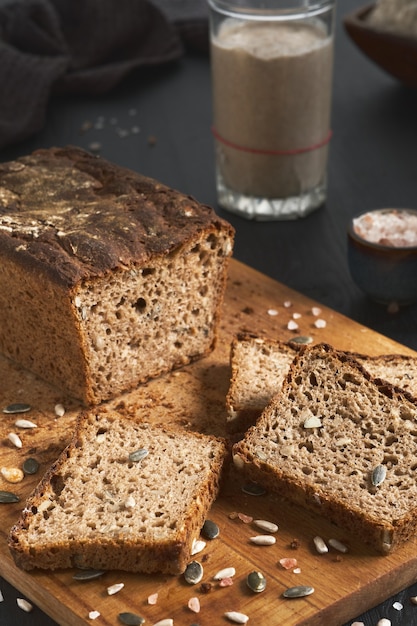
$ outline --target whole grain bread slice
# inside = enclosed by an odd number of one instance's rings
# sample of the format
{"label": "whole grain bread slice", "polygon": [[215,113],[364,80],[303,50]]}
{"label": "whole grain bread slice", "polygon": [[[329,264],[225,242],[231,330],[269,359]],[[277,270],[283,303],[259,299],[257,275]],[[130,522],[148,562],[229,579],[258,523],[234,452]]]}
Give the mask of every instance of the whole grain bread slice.
{"label": "whole grain bread slice", "polygon": [[275,395],[256,423],[233,448],[233,461],[249,478],[286,497],[318,512],[382,553],[387,553],[416,534],[417,524],[417,401],[406,392],[374,378],[350,355],[337,351],[325,344],[303,348],[295,357],[280,393]]}
{"label": "whole grain bread slice", "polygon": [[[227,428],[229,432],[243,432],[254,423],[275,393],[280,390],[292,362],[301,345],[291,341],[286,342],[248,333],[240,333],[232,341],[230,354],[231,378],[226,400],[227,418]],[[398,354],[375,356],[368,356],[357,353],[349,353],[373,376],[403,389],[417,397],[417,357]]]}
{"label": "whole grain bread slice", "polygon": [[16,564],[23,569],[52,569],[73,567],[122,570],[136,572],[177,574],[184,570],[190,558],[193,540],[197,538],[210,507],[217,495],[224,461],[227,456],[227,447],[224,441],[215,437],[122,419],[116,412],[102,410],[83,413],[79,418],[75,434],[71,442],[45,476],[28,500],[19,520],[9,533],[9,547]]}

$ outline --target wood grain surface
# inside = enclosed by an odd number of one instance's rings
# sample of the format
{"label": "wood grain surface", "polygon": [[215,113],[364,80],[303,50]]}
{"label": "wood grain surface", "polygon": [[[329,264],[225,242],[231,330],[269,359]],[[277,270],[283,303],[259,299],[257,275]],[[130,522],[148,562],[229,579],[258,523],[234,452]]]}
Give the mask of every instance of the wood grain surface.
{"label": "wood grain surface", "polygon": [[[8,438],[8,433],[17,432],[14,415],[2,414],[0,438],[0,466],[19,467],[28,456],[34,457],[41,463],[38,475],[25,477],[22,482],[12,486],[0,476],[0,489],[14,491],[22,498],[18,504],[0,504],[0,574],[29,598],[62,626],[83,626],[92,623],[88,612],[97,610],[100,614],[93,624],[111,626],[119,623],[118,614],[125,611],[139,614],[151,625],[165,618],[172,618],[176,626],[197,623],[201,626],[226,623],[225,611],[238,611],[248,615],[251,623],[275,626],[342,624],[415,581],[417,574],[417,540],[413,540],[392,555],[379,556],[324,519],[284,501],[277,495],[250,496],[242,491],[241,479],[232,469],[209,515],[220,526],[220,537],[208,542],[204,551],[195,557],[203,564],[206,587],[188,585],[182,577],[151,576],[112,571],[93,581],[80,582],[73,579],[74,571],[41,572],[25,573],[14,566],[7,547],[7,534],[24,505],[25,498],[70,439],[79,406],[29,373],[0,358],[0,407],[16,402],[28,402],[33,409],[24,416],[37,424],[36,429],[18,431],[23,448],[17,449]],[[229,382],[229,352],[232,335],[247,329],[286,340],[295,334],[309,334],[316,341],[326,341],[338,348],[371,354],[400,353],[414,355],[413,351],[324,307],[319,317],[327,322],[324,328],[316,328],[312,307],[320,305],[233,259],[230,266],[229,277],[217,347],[209,357],[145,385],[109,404],[132,419],[176,423],[179,427],[226,436],[224,402]],[[249,537],[260,533],[251,522],[244,521],[235,513],[276,522],[279,527],[274,546],[254,546]],[[317,534],[326,539],[335,537],[350,546],[347,554],[333,551],[320,556],[314,549],[313,538]],[[264,593],[255,594],[246,586],[246,577],[252,570],[261,570],[268,580]],[[305,598],[289,600],[282,597],[283,591],[295,585],[313,585],[316,592]],[[232,586],[222,587],[212,579],[217,571],[230,565],[237,569]],[[278,562],[285,557],[296,558],[298,570],[285,570]],[[295,312],[301,314],[297,331],[288,331],[287,324]],[[191,597],[198,597],[201,607],[198,615],[187,606]],[[124,582],[124,588],[115,595],[108,595],[107,586]],[[65,415],[57,418],[54,408],[60,402],[66,407]],[[148,595],[159,593],[156,605],[148,604]]]}

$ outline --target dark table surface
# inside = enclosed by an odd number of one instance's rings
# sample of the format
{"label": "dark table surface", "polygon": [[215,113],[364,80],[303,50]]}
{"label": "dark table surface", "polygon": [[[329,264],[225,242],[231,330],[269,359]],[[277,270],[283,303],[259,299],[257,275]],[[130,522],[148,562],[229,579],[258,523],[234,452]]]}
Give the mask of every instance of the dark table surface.
{"label": "dark table surface", "polygon": [[[394,314],[368,300],[352,282],[347,265],[346,246],[346,226],[351,216],[371,209],[385,207],[417,207],[417,91],[403,86],[386,74],[359,51],[348,37],[343,26],[343,16],[361,6],[360,0],[344,0],[337,5],[336,36],[332,124],[333,136],[330,149],[328,198],[325,206],[302,220],[283,222],[252,222],[223,211],[216,204],[211,122],[210,58],[204,54],[187,54],[175,63],[133,72],[115,89],[102,96],[55,96],[50,100],[43,130],[28,139],[0,151],[0,162],[12,159],[40,147],[73,144],[89,149],[100,147],[99,153],[104,157],[158,179],[213,206],[236,227],[235,257],[251,266],[306,295],[389,337],[417,350],[417,305],[409,307]],[[392,625],[417,625],[417,608],[409,599],[417,593],[416,584],[357,619],[367,626],[376,626],[381,618],[390,618]],[[53,626],[54,622],[37,608],[27,614],[17,607],[15,598],[21,595],[5,581],[0,579],[0,590],[5,598],[0,604],[0,625]],[[395,600],[403,603],[401,611],[392,606]]]}

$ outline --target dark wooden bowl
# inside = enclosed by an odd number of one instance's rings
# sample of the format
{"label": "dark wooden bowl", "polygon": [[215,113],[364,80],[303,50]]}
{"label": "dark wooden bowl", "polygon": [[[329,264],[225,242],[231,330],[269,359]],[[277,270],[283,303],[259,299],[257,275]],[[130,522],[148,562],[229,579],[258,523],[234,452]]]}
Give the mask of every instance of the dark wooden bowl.
{"label": "dark wooden bowl", "polygon": [[358,48],[385,71],[409,87],[417,88],[417,37],[399,35],[370,25],[367,19],[375,5],[368,5],[351,14],[344,17],[343,21],[345,29]]}

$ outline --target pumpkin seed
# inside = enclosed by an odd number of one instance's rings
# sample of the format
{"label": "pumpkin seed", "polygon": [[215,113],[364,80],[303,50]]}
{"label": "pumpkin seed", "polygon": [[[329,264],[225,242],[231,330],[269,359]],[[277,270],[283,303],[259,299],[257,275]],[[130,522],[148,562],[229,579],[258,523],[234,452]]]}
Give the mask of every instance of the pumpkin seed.
{"label": "pumpkin seed", "polygon": [[129,460],[133,462],[138,462],[142,460],[147,456],[148,456],[149,452],[146,448],[141,448],[129,454]]}
{"label": "pumpkin seed", "polygon": [[248,616],[242,613],[234,611],[229,611],[224,613],[224,616],[229,620],[235,623],[241,624],[245,624],[248,622],[249,618]]}
{"label": "pumpkin seed", "polygon": [[307,586],[301,585],[299,586],[295,586],[287,589],[282,595],[286,598],[299,598],[304,597],[310,595],[316,590],[311,586]]}
{"label": "pumpkin seed", "polygon": [[11,492],[0,490],[0,503],[15,503],[20,501],[20,497],[15,494]]}
{"label": "pumpkin seed", "polygon": [[380,464],[375,467],[372,471],[371,476],[371,481],[373,486],[377,487],[381,485],[384,481],[386,477],[387,471],[387,469],[385,465]]}
{"label": "pumpkin seed", "polygon": [[184,573],[184,577],[187,583],[192,584],[196,584],[202,580],[203,574],[203,568],[201,564],[197,561],[191,561],[187,566]]}
{"label": "pumpkin seed", "polygon": [[3,413],[7,414],[11,414],[24,413],[30,411],[32,407],[28,404],[24,403],[12,403],[7,406],[3,409]]}
{"label": "pumpkin seed", "polygon": [[247,577],[246,581],[249,588],[254,592],[259,593],[265,590],[266,586],[266,578],[261,572],[257,571],[252,571]]}
{"label": "pumpkin seed", "polygon": [[210,540],[211,540],[218,537],[220,532],[219,528],[217,524],[211,520],[207,519],[204,523],[201,531],[204,537]]}
{"label": "pumpkin seed", "polygon": [[257,483],[250,483],[242,486],[242,491],[248,495],[257,496],[265,495],[266,494],[266,490],[261,486]]}
{"label": "pumpkin seed", "polygon": [[24,473],[29,475],[36,474],[39,469],[39,463],[36,459],[29,457],[24,461],[22,466]]}
{"label": "pumpkin seed", "polygon": [[298,344],[305,345],[312,343],[313,339],[311,336],[307,336],[299,335],[301,336],[297,336],[290,339],[290,342]]}
{"label": "pumpkin seed", "polygon": [[87,569],[85,570],[81,570],[73,575],[73,580],[84,581],[93,580],[98,578],[102,576],[105,572],[104,570]]}
{"label": "pumpkin seed", "polygon": [[145,619],[138,615],[130,612],[123,612],[118,615],[118,617],[121,623],[125,624],[127,626],[141,626],[145,621]]}

